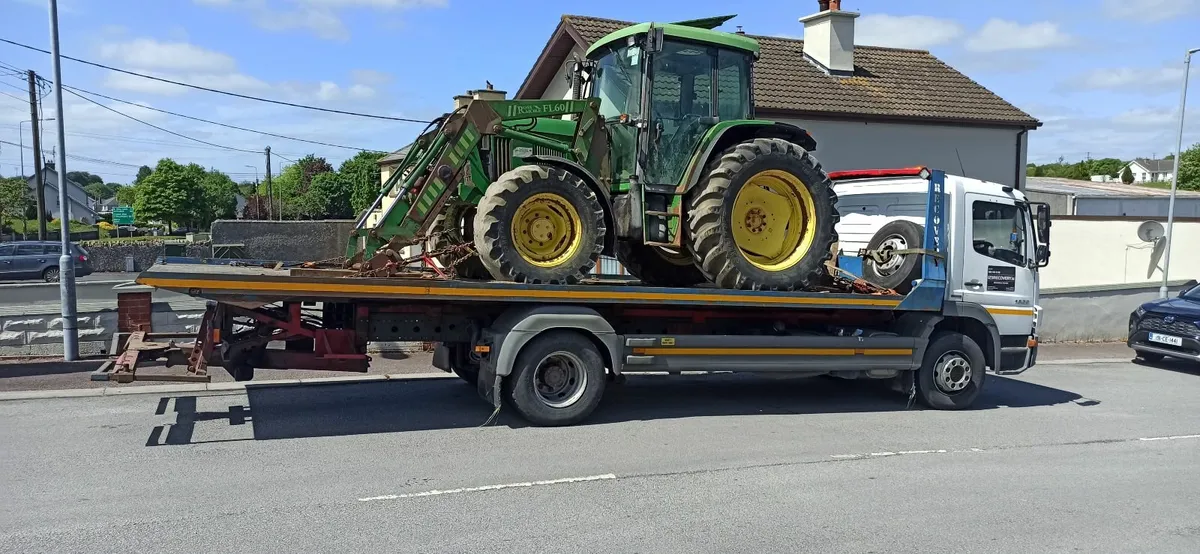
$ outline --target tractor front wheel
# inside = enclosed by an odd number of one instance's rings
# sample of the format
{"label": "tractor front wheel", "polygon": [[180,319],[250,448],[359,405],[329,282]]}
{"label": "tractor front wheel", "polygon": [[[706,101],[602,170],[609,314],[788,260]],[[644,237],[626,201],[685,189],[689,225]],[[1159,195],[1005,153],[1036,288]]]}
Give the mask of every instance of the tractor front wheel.
{"label": "tractor front wheel", "polygon": [[813,157],[801,147],[781,139],[758,138],[733,146],[711,164],[709,174],[692,190],[688,219],[691,248],[698,267],[713,282],[724,289],[787,290],[805,289],[820,284],[828,275],[825,263],[832,255],[832,244],[837,241],[835,225],[839,218],[835,207],[836,197],[830,179]]}
{"label": "tractor front wheel", "polygon": [[474,241],[482,263],[496,280],[532,283],[573,284],[588,276],[593,269],[603,248],[606,231],[603,208],[598,197],[580,177],[560,168],[526,165],[507,172],[489,186],[478,207],[474,222]]}

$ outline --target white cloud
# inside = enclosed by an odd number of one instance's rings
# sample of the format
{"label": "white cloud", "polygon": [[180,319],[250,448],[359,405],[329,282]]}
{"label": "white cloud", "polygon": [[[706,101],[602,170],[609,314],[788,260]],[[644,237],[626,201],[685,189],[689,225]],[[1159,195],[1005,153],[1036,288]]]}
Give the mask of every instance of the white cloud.
{"label": "white cloud", "polygon": [[1157,93],[1182,85],[1183,71],[1182,67],[1168,67],[1153,68],[1127,67],[1097,69],[1070,78],[1061,83],[1060,89],[1093,90],[1138,91]]}
{"label": "white cloud", "polygon": [[349,32],[342,20],[340,11],[356,9],[365,9],[396,12],[420,8],[441,8],[448,5],[448,0],[193,0],[196,4],[236,9],[247,13],[259,27],[273,31],[282,31],[294,29],[306,30],[321,38],[331,40],[348,40]]}
{"label": "white cloud", "polygon": [[107,60],[118,62],[122,65],[145,69],[164,69],[183,72],[197,71],[202,72],[227,72],[235,69],[237,63],[231,56],[185,42],[163,42],[149,38],[138,38],[131,41],[103,43],[99,50],[101,56]]}
{"label": "white cloud", "polygon": [[1105,0],[1103,8],[1106,15],[1111,18],[1133,23],[1138,22],[1158,22],[1173,19],[1196,12],[1200,12],[1200,0]]}
{"label": "white cloud", "polygon": [[922,15],[898,16],[883,14],[870,14],[858,18],[855,42],[859,44],[903,48],[926,49],[951,42],[964,34],[964,27],[955,21]]}
{"label": "white cloud", "polygon": [[[1089,155],[1093,158],[1112,157],[1123,159],[1158,156],[1174,150],[1178,131],[1176,109],[1165,106],[1144,106],[1115,114],[1104,114],[1072,106],[1040,106],[1028,110],[1045,123],[1043,127],[1030,133],[1030,162],[1043,163],[1054,161],[1060,156],[1072,162]],[[1188,119],[1183,142],[1186,146],[1200,141],[1200,118]]]}
{"label": "white cloud", "polygon": [[996,52],[1016,50],[1039,50],[1067,46],[1073,41],[1072,37],[1060,29],[1057,23],[1045,21],[1025,24],[999,19],[990,19],[973,35],[965,43],[967,50],[975,52]]}
{"label": "white cloud", "polygon": [[1143,108],[1132,109],[1117,115],[1112,118],[1112,123],[1123,126],[1137,126],[1158,127],[1167,126],[1178,122],[1178,110],[1169,108]]}
{"label": "white cloud", "polygon": [[387,72],[371,69],[359,69],[350,71],[353,82],[372,86],[385,84],[393,81],[393,76]]}

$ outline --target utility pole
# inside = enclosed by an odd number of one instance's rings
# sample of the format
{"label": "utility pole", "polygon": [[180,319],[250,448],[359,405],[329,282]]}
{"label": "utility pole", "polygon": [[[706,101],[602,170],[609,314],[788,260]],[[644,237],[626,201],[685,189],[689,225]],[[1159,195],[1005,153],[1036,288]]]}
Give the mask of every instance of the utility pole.
{"label": "utility pole", "polygon": [[1163,277],[1159,292],[1161,298],[1168,298],[1169,272],[1171,257],[1175,203],[1178,187],[1181,154],[1185,125],[1185,116],[1188,84],[1192,54],[1200,52],[1200,48],[1187,50],[1184,62],[1183,84],[1181,94],[1179,118],[1179,129],[1173,165],[1172,185],[1170,191],[1166,232],[1165,237],[1165,252],[1163,262]]}
{"label": "utility pole", "polygon": [[268,200],[268,220],[274,219],[274,204],[272,188],[271,152],[271,149],[268,145],[265,149],[266,158],[265,175]]}
{"label": "utility pole", "polygon": [[57,0],[49,0],[51,49],[53,74],[53,89],[56,112],[57,142],[55,169],[58,180],[61,232],[61,253],[59,259],[59,276],[64,356],[64,361],[75,361],[79,359],[76,310],[75,271],[74,258],[71,247],[69,222],[70,210],[66,176],[67,168],[65,164],[65,121],[62,97],[62,86],[57,9]]}
{"label": "utility pole", "polygon": [[47,236],[47,229],[44,178],[42,164],[42,153],[40,141],[39,117],[37,105],[36,73],[32,70],[28,70],[27,74],[31,119],[32,141],[35,175],[35,189],[38,229],[38,241],[45,241]]}

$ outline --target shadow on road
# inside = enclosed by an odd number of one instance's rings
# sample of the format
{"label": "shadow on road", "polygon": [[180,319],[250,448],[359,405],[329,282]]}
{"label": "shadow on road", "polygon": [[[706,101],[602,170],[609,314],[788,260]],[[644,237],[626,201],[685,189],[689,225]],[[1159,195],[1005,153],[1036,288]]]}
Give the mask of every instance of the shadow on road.
{"label": "shadow on road", "polygon": [[1136,364],[1147,367],[1166,370],[1189,375],[1200,376],[1200,364],[1186,360],[1168,357],[1156,362],[1150,362],[1137,357],[1131,361]]}
{"label": "shadow on road", "polygon": [[[158,404],[158,415],[174,412],[176,422],[154,428],[146,446],[175,445],[241,440],[269,440],[479,427],[491,415],[491,408],[480,400],[474,388],[454,378],[375,383],[248,387],[245,395],[163,397]],[[746,415],[890,412],[908,410],[907,396],[893,392],[883,383],[803,378],[774,378],[744,375],[714,375],[706,376],[631,376],[625,385],[609,385],[602,404],[583,425],[693,417]],[[1081,401],[1080,394],[991,375],[976,409],[1019,408],[1075,403],[1080,406],[1096,405],[1098,401]],[[228,422],[229,426],[251,425],[251,432],[239,433],[240,438],[208,438],[211,433],[196,434],[197,425],[206,422]],[[516,428],[527,425],[509,408],[503,408],[494,425]],[[220,407],[209,411],[197,410],[198,397],[202,405]]]}
{"label": "shadow on road", "polygon": [[96,370],[102,362],[98,357],[71,362],[66,362],[61,360],[18,362],[7,363],[0,365],[0,379],[8,378],[50,375],[58,375],[76,373],[88,373]]}

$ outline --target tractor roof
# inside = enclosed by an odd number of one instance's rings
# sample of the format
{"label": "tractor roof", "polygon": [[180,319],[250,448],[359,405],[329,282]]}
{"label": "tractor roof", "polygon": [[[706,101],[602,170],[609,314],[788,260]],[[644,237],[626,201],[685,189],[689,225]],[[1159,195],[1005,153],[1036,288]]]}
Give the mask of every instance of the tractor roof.
{"label": "tractor roof", "polygon": [[665,36],[692,41],[713,44],[727,48],[749,52],[758,57],[760,49],[758,42],[754,39],[744,35],[713,30],[706,27],[713,22],[727,18],[711,18],[707,19],[667,24],[650,22],[633,25],[620,29],[605,36],[596,41],[586,52],[589,57],[596,51],[628,37],[648,33],[651,28],[662,28]]}

